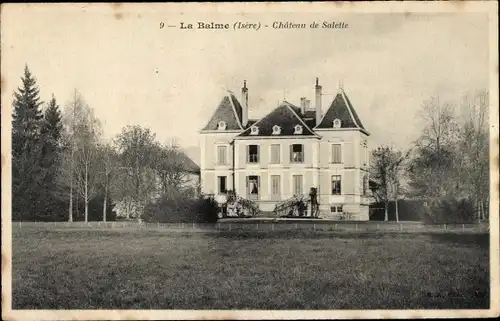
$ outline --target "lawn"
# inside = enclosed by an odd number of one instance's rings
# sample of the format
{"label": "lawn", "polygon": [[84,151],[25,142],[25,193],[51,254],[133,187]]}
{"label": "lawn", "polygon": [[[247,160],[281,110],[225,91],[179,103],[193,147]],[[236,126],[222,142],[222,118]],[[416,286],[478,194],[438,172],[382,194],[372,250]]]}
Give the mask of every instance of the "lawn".
{"label": "lawn", "polygon": [[134,231],[51,228],[23,228],[13,230],[13,309],[20,309],[400,309],[404,308],[423,309],[489,308],[489,283],[488,234],[423,234],[320,232],[306,231],[264,232],[222,232],[214,233],[147,230]]}

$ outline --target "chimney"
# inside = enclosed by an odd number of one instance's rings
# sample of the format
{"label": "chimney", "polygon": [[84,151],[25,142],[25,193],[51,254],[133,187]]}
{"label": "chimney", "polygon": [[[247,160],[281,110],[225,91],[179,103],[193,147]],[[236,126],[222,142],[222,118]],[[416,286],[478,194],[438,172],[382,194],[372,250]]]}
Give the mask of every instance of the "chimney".
{"label": "chimney", "polygon": [[306,99],[304,103],[305,107],[306,112],[308,110],[310,110],[310,100],[308,99]]}
{"label": "chimney", "polygon": [[306,107],[306,97],[301,97],[300,102],[300,106],[302,115],[306,114],[305,113]]}
{"label": "chimney", "polygon": [[321,119],[322,107],[322,86],[319,85],[319,80],[320,79],[316,78],[315,93],[315,100],[316,120],[316,126],[319,125]]}
{"label": "chimney", "polygon": [[243,103],[242,110],[242,125],[245,129],[247,127],[248,123],[248,89],[246,86],[246,80],[244,80],[244,84],[242,88],[242,105]]}

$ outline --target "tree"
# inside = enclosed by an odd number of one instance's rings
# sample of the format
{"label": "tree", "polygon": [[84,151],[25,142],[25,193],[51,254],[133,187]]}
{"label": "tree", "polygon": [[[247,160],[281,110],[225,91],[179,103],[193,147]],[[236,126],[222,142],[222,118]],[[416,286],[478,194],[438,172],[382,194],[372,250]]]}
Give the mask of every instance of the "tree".
{"label": "tree", "polygon": [[185,156],[180,148],[174,145],[164,145],[156,147],[156,159],[154,165],[158,178],[162,194],[166,194],[170,189],[175,190],[180,190],[184,188],[188,179],[185,161]]}
{"label": "tree", "polygon": [[454,107],[449,104],[442,104],[438,98],[433,98],[424,102],[420,115],[422,122],[422,133],[415,143],[415,147],[413,152],[413,156],[408,168],[408,172],[410,180],[410,185],[415,196],[422,197],[429,199],[439,199],[456,196],[460,187],[457,179],[456,166],[456,143],[458,136],[458,129],[454,112]]}
{"label": "tree", "polygon": [[103,212],[102,217],[104,222],[106,221],[107,211],[108,206],[107,201],[110,195],[111,183],[118,168],[118,155],[115,148],[116,147],[109,143],[105,143],[99,146],[100,161],[101,167],[100,171],[101,183],[103,191],[104,198],[103,203]]}
{"label": "tree", "polygon": [[36,206],[40,195],[40,186],[44,176],[44,171],[40,163],[42,152],[40,141],[41,129],[41,125],[43,117],[40,107],[41,103],[39,96],[39,89],[34,78],[26,64],[22,81],[22,86],[14,92],[12,130],[12,185],[13,219],[21,219],[33,214],[38,210]]}
{"label": "tree", "polygon": [[54,216],[55,214],[60,212],[60,202],[55,196],[57,171],[60,164],[60,155],[62,147],[62,116],[54,96],[52,94],[52,98],[45,110],[43,120],[41,124],[41,135],[40,139],[41,147],[41,165],[45,172],[42,188],[42,192],[40,205],[43,205],[44,209],[41,209],[40,212],[45,211],[46,215],[44,216]]}
{"label": "tree", "polygon": [[465,192],[472,200],[479,220],[486,218],[488,211],[489,187],[489,132],[488,125],[489,97],[487,91],[481,91],[472,96],[465,96],[461,106],[461,113],[458,150],[460,157],[456,160],[459,162],[460,178]]}
{"label": "tree", "polygon": [[115,141],[118,148],[121,162],[121,166],[125,168],[125,173],[127,174],[133,185],[132,197],[139,208],[146,203],[151,185],[146,178],[150,171],[156,147],[155,136],[149,129],[138,126],[127,126],[123,128],[121,133],[117,136]]}
{"label": "tree", "polygon": [[73,221],[73,201],[76,192],[83,199],[85,214],[85,221],[88,221],[88,205],[91,199],[96,196],[98,189],[98,176],[99,162],[98,145],[102,134],[100,124],[96,117],[93,115],[93,111],[86,103],[81,95],[75,90],[73,98],[68,104],[63,116],[64,131],[63,144],[63,150],[58,178],[59,188],[60,195],[68,194],[69,204],[69,221]]}
{"label": "tree", "polygon": [[[385,219],[383,220],[388,221],[388,209],[389,201],[394,200],[397,202],[400,191],[402,171],[402,167],[404,160],[408,157],[408,153],[404,156],[401,151],[390,148],[391,147],[382,146],[374,150],[371,163],[370,175],[377,184],[377,188],[373,191],[376,200],[384,203]],[[399,216],[396,209],[396,220],[399,221]]]}

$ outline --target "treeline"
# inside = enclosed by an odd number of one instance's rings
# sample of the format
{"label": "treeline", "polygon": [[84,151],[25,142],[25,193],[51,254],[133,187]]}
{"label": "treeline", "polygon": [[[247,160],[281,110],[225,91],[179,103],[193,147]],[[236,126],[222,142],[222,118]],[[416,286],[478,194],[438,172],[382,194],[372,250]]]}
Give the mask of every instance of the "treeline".
{"label": "treeline", "polygon": [[420,135],[408,150],[399,150],[386,146],[379,146],[372,154],[370,178],[376,183],[376,187],[372,188],[372,193],[379,205],[384,208],[384,221],[389,219],[389,204],[393,204],[395,220],[399,220],[399,209],[397,200],[403,198],[411,201],[412,217],[417,211],[421,220],[431,223],[444,222],[464,222],[487,219],[489,212],[489,132],[488,123],[489,103],[488,92],[482,91],[471,96],[465,95],[459,105],[444,103],[436,97],[424,102],[420,111],[418,123],[421,127]]}
{"label": "treeline", "polygon": [[21,85],[14,94],[12,129],[12,220],[52,221],[57,220],[78,221],[115,220],[117,216],[130,219],[143,217],[145,207],[173,191],[182,192],[182,196],[193,198],[197,193],[198,187],[195,179],[191,179],[190,175],[196,176],[197,166],[174,144],[161,144],[149,129],[138,126],[125,126],[117,136],[110,140],[104,140],[101,123],[80,93],[76,89],[62,111],[53,95],[48,104],[41,102],[35,78],[26,65]]}

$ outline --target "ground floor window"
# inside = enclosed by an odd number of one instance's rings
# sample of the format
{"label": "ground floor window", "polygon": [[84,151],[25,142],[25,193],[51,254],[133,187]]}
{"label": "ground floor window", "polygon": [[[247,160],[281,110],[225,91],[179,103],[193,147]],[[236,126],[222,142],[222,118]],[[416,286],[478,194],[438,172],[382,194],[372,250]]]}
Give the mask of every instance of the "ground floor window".
{"label": "ground floor window", "polygon": [[301,175],[293,175],[293,192],[294,196],[302,196],[303,194],[303,176]]}
{"label": "ground floor window", "polygon": [[218,176],[218,193],[221,194],[225,194],[227,191],[227,177],[225,176]]}
{"label": "ground floor window", "polygon": [[260,192],[260,177],[258,176],[248,176],[247,179],[247,193],[250,199],[258,199]]}
{"label": "ground floor window", "polygon": [[331,205],[330,208],[330,212],[333,213],[342,213],[343,211],[343,207],[342,205],[334,204],[336,205]]}
{"label": "ground floor window", "polygon": [[332,192],[331,191],[332,195],[341,195],[341,176],[339,175],[333,175],[332,178],[332,184],[331,188]]}

